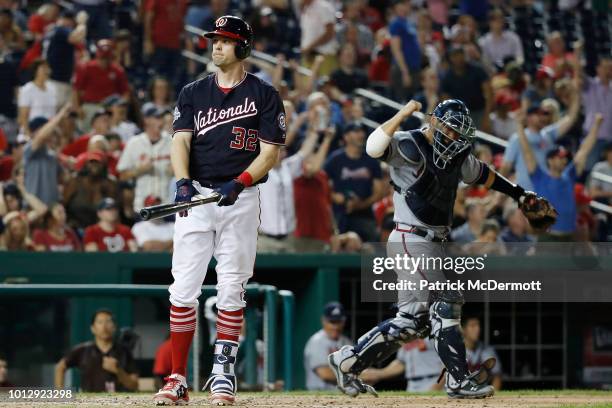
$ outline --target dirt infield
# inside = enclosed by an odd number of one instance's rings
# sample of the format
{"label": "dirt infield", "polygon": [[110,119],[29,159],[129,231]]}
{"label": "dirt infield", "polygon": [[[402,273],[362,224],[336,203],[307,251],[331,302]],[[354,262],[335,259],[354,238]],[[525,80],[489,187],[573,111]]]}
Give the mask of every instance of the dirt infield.
{"label": "dirt infield", "polygon": [[[532,391],[523,393],[517,392],[503,392],[491,398],[483,400],[451,400],[443,395],[418,395],[398,393],[384,393],[378,398],[364,396],[353,399],[339,395],[312,393],[241,393],[234,406],[243,407],[300,408],[304,407],[363,408],[440,408],[457,407],[461,408],[484,407],[488,408],[541,407],[565,407],[569,408],[588,407],[595,408],[612,407],[612,393],[597,392],[573,393],[567,391],[556,393],[550,391],[541,393]],[[151,394],[132,394],[98,395],[78,395],[74,401],[59,403],[34,403],[30,402],[2,404],[0,406],[13,408],[42,407],[153,407]],[[190,406],[208,406],[207,394],[197,393],[192,396]]]}

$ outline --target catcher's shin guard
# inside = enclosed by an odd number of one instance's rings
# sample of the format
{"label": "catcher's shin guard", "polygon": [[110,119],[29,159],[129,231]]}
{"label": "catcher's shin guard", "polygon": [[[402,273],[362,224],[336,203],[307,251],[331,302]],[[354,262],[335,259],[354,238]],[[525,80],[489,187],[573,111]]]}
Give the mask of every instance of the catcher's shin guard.
{"label": "catcher's shin guard", "polygon": [[352,349],[352,353],[345,353],[343,360],[339,364],[340,370],[345,373],[351,373],[357,375],[363,370],[377,362],[383,361],[399,349],[401,345],[418,337],[425,337],[429,331],[429,326],[427,320],[427,313],[423,312],[416,316],[402,312],[398,312],[396,316],[381,323],[362,336],[357,343]]}
{"label": "catcher's shin guard", "polygon": [[449,374],[453,377],[456,382],[461,383],[469,376],[469,370],[467,364],[465,347],[460,329],[461,308],[463,304],[463,297],[459,291],[444,291],[436,295],[436,298],[430,306],[430,311],[431,333],[434,340],[434,346],[441,360]]}

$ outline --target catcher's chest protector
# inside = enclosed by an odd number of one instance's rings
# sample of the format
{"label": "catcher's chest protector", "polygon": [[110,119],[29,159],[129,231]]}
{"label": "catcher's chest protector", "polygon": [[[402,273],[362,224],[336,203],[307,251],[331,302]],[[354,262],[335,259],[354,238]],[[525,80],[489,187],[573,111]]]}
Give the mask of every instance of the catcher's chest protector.
{"label": "catcher's chest protector", "polygon": [[407,189],[405,197],[407,204],[416,217],[424,223],[433,226],[450,226],[452,222],[453,210],[458,185],[461,179],[461,166],[471,150],[467,149],[458,155],[443,169],[438,168],[433,161],[433,149],[421,131],[412,131],[411,137],[421,153],[422,159],[415,182]]}

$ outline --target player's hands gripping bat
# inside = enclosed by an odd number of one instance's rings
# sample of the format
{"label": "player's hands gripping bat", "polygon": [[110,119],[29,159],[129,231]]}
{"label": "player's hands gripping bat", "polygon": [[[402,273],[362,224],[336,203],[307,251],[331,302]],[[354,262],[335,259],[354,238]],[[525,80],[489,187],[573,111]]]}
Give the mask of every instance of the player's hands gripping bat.
{"label": "player's hands gripping bat", "polygon": [[539,196],[535,193],[530,191],[526,191],[519,200],[519,208],[525,216],[534,230],[541,231],[545,231],[549,228],[556,222],[558,215],[557,211],[547,199]]}
{"label": "player's hands gripping bat", "polygon": [[234,179],[222,185],[218,188],[215,191],[221,195],[221,198],[218,202],[218,206],[230,206],[234,204],[238,197],[245,187],[240,181]]}
{"label": "player's hands gripping bat", "polygon": [[[190,202],[194,196],[198,194],[198,192],[193,185],[191,179],[184,179],[184,178],[177,181],[176,184],[175,203]],[[188,215],[188,211],[187,210],[179,212],[179,217],[185,217]]]}

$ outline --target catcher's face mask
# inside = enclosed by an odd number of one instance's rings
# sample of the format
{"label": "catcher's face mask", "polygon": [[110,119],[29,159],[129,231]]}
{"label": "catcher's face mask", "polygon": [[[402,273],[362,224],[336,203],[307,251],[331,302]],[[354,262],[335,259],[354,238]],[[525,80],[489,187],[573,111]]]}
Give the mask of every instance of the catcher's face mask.
{"label": "catcher's face mask", "polygon": [[470,115],[463,112],[448,110],[442,115],[437,117],[435,110],[433,116],[436,120],[432,121],[434,130],[433,145],[433,155],[434,163],[439,169],[444,169],[452,159],[462,152],[470,147],[473,141],[475,130]]}

